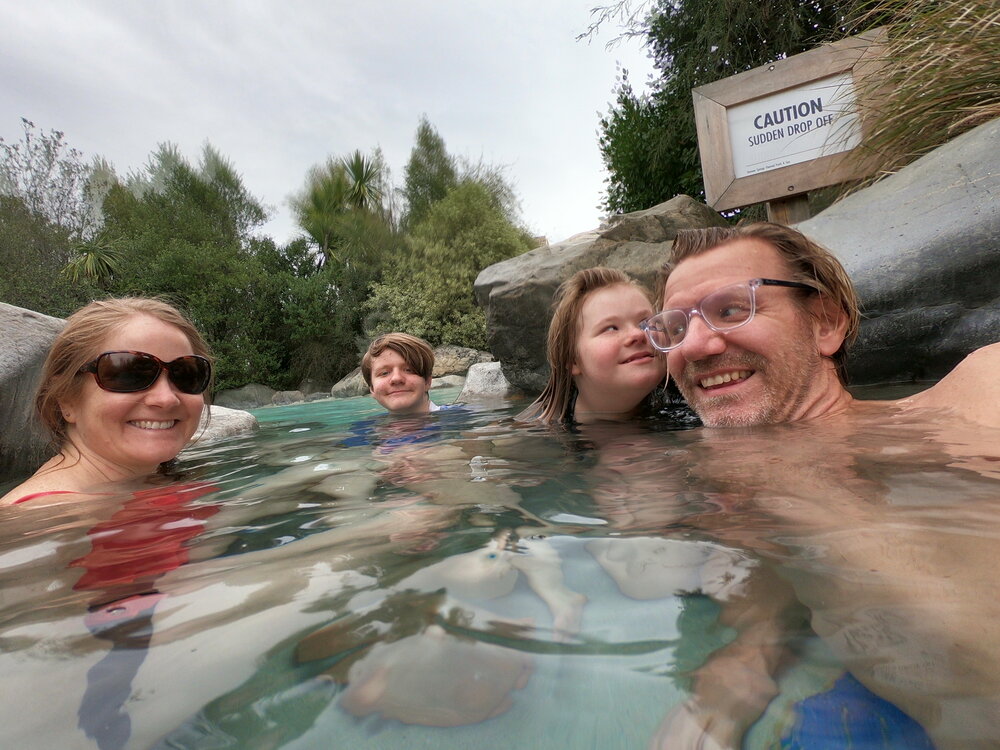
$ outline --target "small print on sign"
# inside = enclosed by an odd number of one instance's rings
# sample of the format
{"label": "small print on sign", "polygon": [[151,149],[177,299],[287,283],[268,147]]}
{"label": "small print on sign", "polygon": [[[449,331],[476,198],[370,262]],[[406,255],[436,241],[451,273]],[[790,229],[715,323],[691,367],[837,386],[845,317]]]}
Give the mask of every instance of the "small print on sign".
{"label": "small print on sign", "polygon": [[860,128],[856,111],[853,81],[850,73],[843,73],[728,108],[727,113],[735,178],[744,177],[850,150],[860,144]]}

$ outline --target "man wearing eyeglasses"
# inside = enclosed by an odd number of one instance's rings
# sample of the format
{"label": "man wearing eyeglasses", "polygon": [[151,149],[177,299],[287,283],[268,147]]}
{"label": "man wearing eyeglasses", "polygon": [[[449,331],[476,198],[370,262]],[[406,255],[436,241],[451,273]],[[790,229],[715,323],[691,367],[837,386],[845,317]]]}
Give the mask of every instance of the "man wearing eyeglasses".
{"label": "man wearing eyeglasses", "polygon": [[[669,374],[707,427],[729,427],[796,422],[850,410],[853,400],[844,386],[846,349],[857,336],[860,321],[859,304],[852,285],[839,261],[829,252],[794,229],[775,224],[759,223],[742,227],[680,230],[663,273],[661,312],[642,323],[653,346],[667,354]],[[995,373],[1000,364],[1000,344],[981,349],[936,387],[902,403],[917,406],[953,406],[978,422],[1000,425],[1000,396]]]}
{"label": "man wearing eyeglasses", "polygon": [[[738,511],[714,514],[711,534],[734,548],[743,546],[775,565],[810,612],[811,623],[858,681],[920,722],[938,748],[1000,747],[1000,609],[992,571],[1000,564],[995,540],[1000,528],[995,502],[998,479],[996,427],[1000,426],[1000,343],[975,351],[933,388],[898,402],[855,402],[843,384],[846,350],[857,334],[860,319],[858,300],[846,272],[833,255],[792,228],[762,223],[739,227],[680,231],[663,274],[661,312],[641,323],[652,345],[667,356],[669,374],[707,427],[772,426],[754,431],[709,430],[697,441],[698,453],[686,470],[686,480],[705,480]],[[675,741],[680,726],[723,747],[736,746],[704,702],[673,713],[665,724]],[[921,416],[915,407],[951,409]]]}

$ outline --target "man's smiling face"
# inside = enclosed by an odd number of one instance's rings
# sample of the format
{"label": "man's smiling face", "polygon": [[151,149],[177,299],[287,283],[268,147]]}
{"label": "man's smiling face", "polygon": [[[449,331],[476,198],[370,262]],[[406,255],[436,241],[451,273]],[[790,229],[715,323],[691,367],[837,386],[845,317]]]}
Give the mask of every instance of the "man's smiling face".
{"label": "man's smiling face", "polygon": [[[726,427],[779,423],[816,415],[819,405],[834,395],[830,388],[841,389],[835,377],[831,380],[832,364],[820,349],[828,347],[816,321],[795,298],[796,291],[778,287],[762,287],[756,290],[756,313],[748,324],[724,334],[709,329],[697,315],[692,316],[687,334],[680,345],[668,353],[668,369],[687,401],[707,426]],[[699,304],[705,296],[725,286],[758,278],[792,280],[792,271],[771,244],[757,239],[738,239],[681,261],[669,276],[664,289],[663,309],[688,309]]]}

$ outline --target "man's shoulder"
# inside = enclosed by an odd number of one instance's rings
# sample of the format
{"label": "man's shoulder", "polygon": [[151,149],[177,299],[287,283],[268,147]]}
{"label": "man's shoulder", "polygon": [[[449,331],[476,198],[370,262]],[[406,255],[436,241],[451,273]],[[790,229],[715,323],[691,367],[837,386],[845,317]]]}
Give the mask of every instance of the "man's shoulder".
{"label": "man's shoulder", "polygon": [[1000,365],[1000,342],[977,349],[968,355],[945,377],[932,387],[901,402],[906,406],[948,408],[973,421],[990,426],[1000,427],[1000,379],[996,376]]}

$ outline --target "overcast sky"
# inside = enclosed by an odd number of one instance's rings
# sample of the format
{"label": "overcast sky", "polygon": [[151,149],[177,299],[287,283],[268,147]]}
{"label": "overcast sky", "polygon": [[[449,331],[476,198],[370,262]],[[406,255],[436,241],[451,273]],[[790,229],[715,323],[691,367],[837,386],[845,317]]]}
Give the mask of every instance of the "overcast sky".
{"label": "overcast sky", "polygon": [[618,64],[628,69],[634,82],[644,82],[652,66],[635,40],[607,50],[604,45],[617,31],[609,27],[591,44],[574,40],[588,26],[591,8],[601,0],[353,0],[277,0],[266,2],[218,0],[0,1],[0,136],[12,141],[21,137],[20,116],[42,128],[63,130],[70,147],[111,160],[120,175],[141,167],[159,142],[172,141],[195,163],[206,140],[233,162],[250,191],[271,208],[272,218],[262,231],[283,243],[297,234],[287,206],[288,195],[302,188],[308,167],[357,149],[382,148],[397,184],[401,183],[419,119],[424,113],[443,137],[450,153],[505,166],[521,200],[526,227],[554,242],[597,226],[605,176],[597,144],[598,119],[612,99]]}

